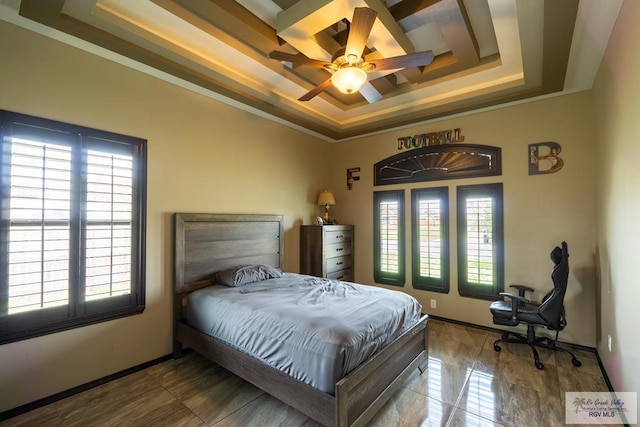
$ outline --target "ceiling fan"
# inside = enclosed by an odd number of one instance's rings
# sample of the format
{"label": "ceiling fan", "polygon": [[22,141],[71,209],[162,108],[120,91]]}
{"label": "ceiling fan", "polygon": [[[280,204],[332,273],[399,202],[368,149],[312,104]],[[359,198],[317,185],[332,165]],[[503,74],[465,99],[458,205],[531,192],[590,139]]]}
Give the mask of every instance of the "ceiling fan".
{"label": "ceiling fan", "polygon": [[[367,72],[408,68],[428,65],[433,61],[434,55],[432,51],[427,51],[387,58],[366,61],[363,57],[364,49],[377,15],[375,10],[365,7],[354,8],[353,18],[350,25],[345,49],[340,49],[333,55],[332,63],[310,58],[301,53],[293,54],[277,51],[271,52],[269,56],[273,59],[291,62],[294,66],[305,65],[325,69],[332,73],[331,77],[301,97],[298,101],[308,101],[332,85],[347,95],[358,91],[370,102],[375,102],[381,95],[368,96],[367,86],[371,85],[367,81]],[[372,86],[373,92],[377,93]]]}

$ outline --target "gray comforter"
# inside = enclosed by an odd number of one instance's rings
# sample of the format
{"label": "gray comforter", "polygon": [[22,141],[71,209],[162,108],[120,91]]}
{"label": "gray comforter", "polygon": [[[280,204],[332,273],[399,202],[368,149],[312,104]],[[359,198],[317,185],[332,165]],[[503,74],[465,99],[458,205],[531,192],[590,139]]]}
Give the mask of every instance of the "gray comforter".
{"label": "gray comforter", "polygon": [[391,342],[420,318],[421,306],[414,298],[404,293],[381,288],[290,273],[285,273],[283,277],[271,279],[238,287],[211,286],[191,293],[188,298],[186,315],[187,321],[193,327],[269,364],[299,380],[328,393],[334,394],[335,383],[380,349]]}

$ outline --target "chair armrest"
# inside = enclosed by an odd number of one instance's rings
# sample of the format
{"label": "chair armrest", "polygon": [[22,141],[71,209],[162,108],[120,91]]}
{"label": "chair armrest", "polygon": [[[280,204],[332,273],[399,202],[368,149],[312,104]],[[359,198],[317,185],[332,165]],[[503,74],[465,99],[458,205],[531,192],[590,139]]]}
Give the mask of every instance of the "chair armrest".
{"label": "chair armrest", "polygon": [[534,289],[527,286],[514,284],[509,286],[516,289],[518,289],[520,298],[525,296],[525,291],[532,292],[534,292]]}
{"label": "chair armrest", "polygon": [[512,305],[512,319],[516,320],[517,316],[517,310],[518,306],[520,303],[524,305],[525,304],[530,302],[526,298],[519,296],[517,296],[509,293],[501,292],[499,295],[503,297],[506,297],[511,299],[515,302],[512,302],[511,307]]}
{"label": "chair armrest", "polygon": [[513,300],[515,300],[522,303],[529,303],[530,301],[525,298],[521,296],[517,296],[513,294],[503,292],[499,294],[500,296],[509,298]]}

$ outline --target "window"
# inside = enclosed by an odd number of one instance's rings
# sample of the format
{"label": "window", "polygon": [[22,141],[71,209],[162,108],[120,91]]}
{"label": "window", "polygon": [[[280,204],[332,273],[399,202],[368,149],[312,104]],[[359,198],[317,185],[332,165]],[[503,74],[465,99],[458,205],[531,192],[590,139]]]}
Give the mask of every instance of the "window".
{"label": "window", "polygon": [[414,288],[445,293],[449,293],[449,241],[448,202],[448,187],[439,187],[438,188],[418,189],[412,189],[412,284]]}
{"label": "window", "polygon": [[458,227],[458,275],[460,295],[483,299],[497,299],[504,288],[504,259],[502,183],[481,185],[461,186],[457,188]]}
{"label": "window", "polygon": [[0,110],[0,174],[2,181],[0,220],[0,343],[5,343],[143,312],[144,307],[146,188],[146,140],[139,139]]}
{"label": "window", "polygon": [[374,192],[374,280],[378,283],[403,286],[405,281],[405,258],[404,254],[405,240],[404,211],[404,190],[395,190],[393,191]]}

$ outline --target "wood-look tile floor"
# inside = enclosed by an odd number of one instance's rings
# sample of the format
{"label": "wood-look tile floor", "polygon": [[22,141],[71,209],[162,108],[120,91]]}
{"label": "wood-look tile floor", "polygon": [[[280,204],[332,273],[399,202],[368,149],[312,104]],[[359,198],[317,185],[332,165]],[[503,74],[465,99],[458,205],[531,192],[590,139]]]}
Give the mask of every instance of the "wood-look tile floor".
{"label": "wood-look tile floor", "polygon": [[[377,427],[402,426],[564,426],[564,393],[568,391],[608,391],[594,353],[576,350],[576,355],[582,362],[582,367],[574,368],[568,355],[541,349],[540,355],[545,368],[542,372],[535,368],[529,348],[523,345],[503,345],[503,351],[495,353],[492,342],[499,337],[496,333],[431,319],[428,324],[429,344],[429,369],[423,374],[414,373],[368,425]],[[1,426],[214,426],[218,427],[314,426],[319,425],[297,411],[195,353],[191,352],[179,359],[165,362],[5,421]]]}

